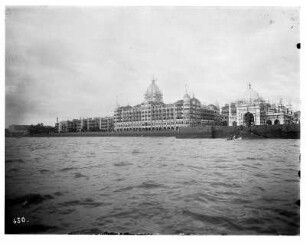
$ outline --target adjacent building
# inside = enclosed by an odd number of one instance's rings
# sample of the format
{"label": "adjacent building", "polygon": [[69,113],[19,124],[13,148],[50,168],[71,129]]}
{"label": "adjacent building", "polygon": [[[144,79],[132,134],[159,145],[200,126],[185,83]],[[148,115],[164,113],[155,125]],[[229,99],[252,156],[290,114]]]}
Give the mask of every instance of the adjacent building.
{"label": "adjacent building", "polygon": [[68,120],[57,122],[55,125],[55,131],[65,133],[70,132],[79,132],[94,131],[109,132],[113,131],[114,125],[113,118],[111,117],[96,117],[92,118],[84,118]]}
{"label": "adjacent building", "polygon": [[222,109],[222,112],[228,110],[228,126],[243,125],[265,125],[288,124],[293,122],[293,113],[290,107],[283,104],[281,100],[275,104],[271,104],[260,97],[260,96],[256,91],[251,88],[251,84],[249,84],[248,88],[245,92],[242,98],[233,103],[231,103],[230,107]]}
{"label": "adjacent building", "polygon": [[235,116],[236,114],[236,104],[232,102],[233,103],[226,104],[222,107],[221,108],[221,117],[223,125],[229,125],[229,114],[231,113],[232,116]]}

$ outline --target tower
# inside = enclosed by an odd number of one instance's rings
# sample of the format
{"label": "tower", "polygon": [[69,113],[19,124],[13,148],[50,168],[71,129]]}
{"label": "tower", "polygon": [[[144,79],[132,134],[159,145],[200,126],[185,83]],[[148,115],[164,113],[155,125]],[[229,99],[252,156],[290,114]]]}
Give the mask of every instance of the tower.
{"label": "tower", "polygon": [[229,103],[229,113],[228,118],[229,124],[227,125],[232,126],[232,116],[231,107],[231,103]]}
{"label": "tower", "polygon": [[185,121],[185,123],[190,123],[190,97],[186,89],[186,92],[184,96],[183,97],[183,117]]}

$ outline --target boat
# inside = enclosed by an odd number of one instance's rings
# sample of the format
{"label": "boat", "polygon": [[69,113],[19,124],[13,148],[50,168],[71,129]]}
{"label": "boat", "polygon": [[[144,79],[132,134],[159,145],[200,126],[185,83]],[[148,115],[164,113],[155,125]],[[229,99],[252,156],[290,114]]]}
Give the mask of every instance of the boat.
{"label": "boat", "polygon": [[243,138],[241,136],[235,135],[231,135],[231,136],[226,139],[229,140],[240,140]]}

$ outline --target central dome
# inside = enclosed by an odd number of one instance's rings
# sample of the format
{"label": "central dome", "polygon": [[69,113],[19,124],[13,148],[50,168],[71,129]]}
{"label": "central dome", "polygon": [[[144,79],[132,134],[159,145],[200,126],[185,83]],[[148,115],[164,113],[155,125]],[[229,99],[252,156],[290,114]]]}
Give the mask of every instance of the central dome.
{"label": "central dome", "polygon": [[245,102],[253,102],[260,101],[262,100],[258,93],[254,90],[251,88],[251,84],[250,83],[248,88],[244,93],[242,97],[244,98],[242,100]]}
{"label": "central dome", "polygon": [[147,89],[145,95],[145,100],[148,102],[163,102],[163,95],[159,88],[155,83],[155,81],[153,78],[152,82]]}
{"label": "central dome", "polygon": [[187,93],[183,96],[183,100],[186,102],[190,102],[190,97],[188,93],[186,92]]}

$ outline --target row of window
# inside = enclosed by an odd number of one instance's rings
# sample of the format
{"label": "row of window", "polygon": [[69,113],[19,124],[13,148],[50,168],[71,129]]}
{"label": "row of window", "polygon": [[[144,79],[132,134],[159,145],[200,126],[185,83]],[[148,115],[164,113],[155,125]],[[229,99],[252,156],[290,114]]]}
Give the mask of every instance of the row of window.
{"label": "row of window", "polygon": [[178,121],[180,122],[172,123],[155,124],[147,124],[149,123],[141,124],[135,124],[131,123],[131,124],[129,123],[117,124],[116,123],[115,128],[130,127],[149,127],[153,126],[158,127],[169,126],[174,125],[185,124],[189,124],[192,122],[188,121]]}

